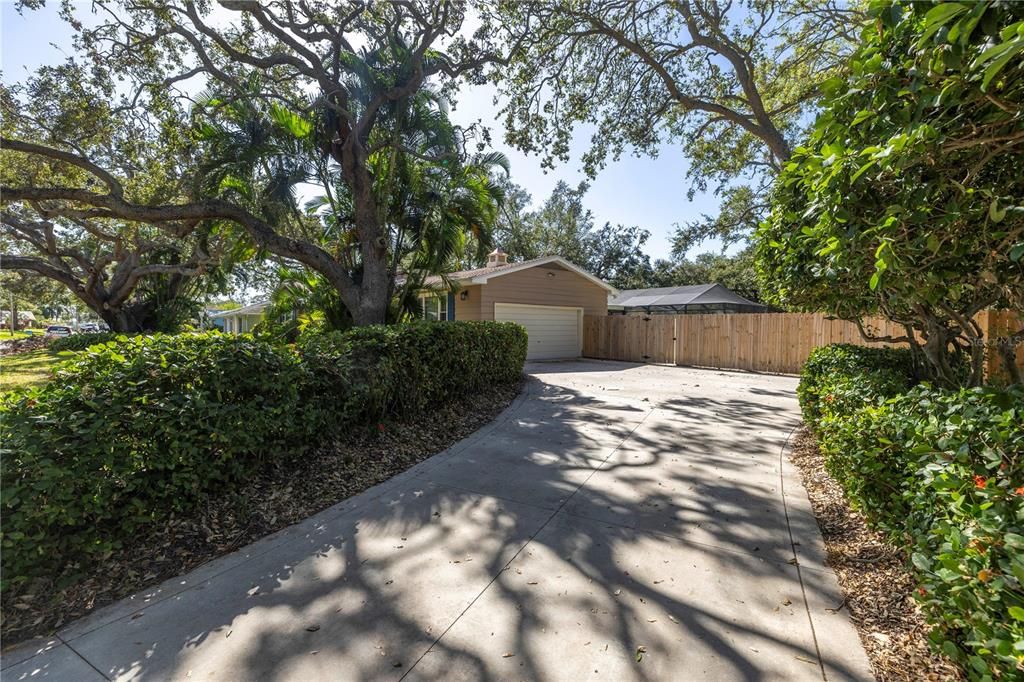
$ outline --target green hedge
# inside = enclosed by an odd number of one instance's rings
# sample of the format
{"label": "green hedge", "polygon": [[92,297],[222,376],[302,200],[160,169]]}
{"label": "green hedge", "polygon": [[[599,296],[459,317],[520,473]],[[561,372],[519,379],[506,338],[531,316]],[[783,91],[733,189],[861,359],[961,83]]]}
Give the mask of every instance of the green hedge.
{"label": "green hedge", "polygon": [[421,322],[391,326],[374,326],[310,336],[299,340],[298,347],[305,358],[318,369],[314,391],[346,395],[344,410],[353,420],[374,421],[388,415],[418,413],[432,404],[471,394],[488,386],[516,381],[521,375],[527,352],[527,336],[524,328],[514,323],[498,322],[457,321],[441,323]]}
{"label": "green hedge", "polygon": [[85,350],[91,346],[115,340],[124,335],[116,332],[103,332],[99,333],[85,333],[73,334],[69,336],[56,338],[50,341],[48,345],[49,349],[55,352],[66,351],[81,351]]}
{"label": "green hedge", "polygon": [[0,402],[0,430],[4,529],[2,537],[4,581],[45,574],[62,562],[102,556],[141,525],[171,511],[188,509],[205,490],[253,471],[260,461],[305,441],[309,425],[302,422],[298,388],[307,381],[308,371],[293,352],[239,336],[203,335],[124,337],[76,354],[55,369],[55,379],[42,387],[5,396]]}
{"label": "green hedge", "polygon": [[[885,400],[893,384],[866,370],[837,382],[867,400],[824,399],[833,393],[805,391],[801,398],[806,413],[818,414],[815,426],[829,472],[841,484],[851,504],[863,511],[871,524],[889,533],[895,543],[908,548],[920,587],[916,595],[930,624],[933,643],[950,657],[965,664],[971,679],[1016,679],[1024,675],[1024,487],[1024,387],[1019,385],[1003,390],[984,388],[944,391],[922,385]],[[817,365],[806,386],[834,385]]]}
{"label": "green hedge", "polygon": [[960,391],[942,391],[922,386],[880,405],[863,408],[844,418],[833,415],[822,423],[822,447],[829,471],[841,483],[850,500],[875,525],[889,532],[897,542],[913,547],[913,565],[921,586],[917,596],[933,629],[932,638],[945,653],[967,665],[976,678],[999,671],[1006,678],[1024,659],[1024,412],[1024,386],[1003,390],[978,388]]}
{"label": "green hedge", "polygon": [[805,422],[813,428],[824,415],[832,413],[846,413],[870,403],[904,392],[915,383],[912,355],[908,349],[860,346],[848,344],[835,344],[816,348],[810,354],[802,368],[797,394]]}
{"label": "green hedge", "polygon": [[447,322],[364,328],[306,339],[298,349],[240,336],[214,333],[117,337],[74,354],[55,369],[55,380],[35,389],[0,396],[0,469],[3,529],[0,539],[4,588],[38,577],[73,574],[75,568],[105,555],[142,526],[175,511],[189,511],[204,494],[253,473],[269,459],[293,456],[327,438],[394,416],[404,416],[453,399],[471,399],[474,392],[490,385],[517,381],[526,356],[526,333],[520,326],[507,323]]}

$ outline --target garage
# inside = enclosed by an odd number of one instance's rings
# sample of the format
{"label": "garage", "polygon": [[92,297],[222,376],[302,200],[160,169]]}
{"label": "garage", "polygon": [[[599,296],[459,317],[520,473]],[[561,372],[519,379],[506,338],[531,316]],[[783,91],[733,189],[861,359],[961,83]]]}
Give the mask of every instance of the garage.
{"label": "garage", "polygon": [[574,307],[494,303],[494,320],[499,321],[510,321],[518,323],[526,328],[529,339],[527,360],[563,359],[580,357],[581,349],[582,308]]}

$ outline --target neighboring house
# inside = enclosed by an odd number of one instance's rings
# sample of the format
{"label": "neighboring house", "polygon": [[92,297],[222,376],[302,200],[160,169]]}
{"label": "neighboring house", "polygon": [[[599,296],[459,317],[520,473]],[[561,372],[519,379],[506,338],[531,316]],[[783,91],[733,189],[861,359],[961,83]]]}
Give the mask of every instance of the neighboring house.
{"label": "neighboring house", "polygon": [[238,334],[250,332],[255,325],[262,320],[264,310],[269,304],[265,301],[230,310],[218,311],[211,311],[209,316],[212,324],[227,333]]}
{"label": "neighboring house", "polygon": [[[18,320],[17,329],[25,329],[36,326],[37,319],[33,312],[27,311],[18,311],[17,316]],[[0,313],[0,326],[10,327],[10,313],[6,311]]]}
{"label": "neighboring house", "polygon": [[608,304],[609,314],[685,314],[708,313],[748,313],[771,312],[769,307],[749,300],[718,284],[704,284],[673,287],[667,287],[621,291]]}
{"label": "neighboring house", "polygon": [[429,320],[480,320],[513,321],[523,325],[529,334],[528,359],[554,359],[579,357],[582,349],[582,315],[607,315],[609,298],[615,288],[557,255],[516,263],[508,263],[506,254],[499,249],[488,255],[487,267],[448,274],[449,288],[441,277],[429,277],[424,284],[428,288],[421,294],[422,316]]}
{"label": "neighboring house", "polygon": [[205,317],[203,320],[203,326],[222,332],[225,331],[226,323],[225,319],[219,316],[225,311],[220,310],[206,309],[205,311]]}

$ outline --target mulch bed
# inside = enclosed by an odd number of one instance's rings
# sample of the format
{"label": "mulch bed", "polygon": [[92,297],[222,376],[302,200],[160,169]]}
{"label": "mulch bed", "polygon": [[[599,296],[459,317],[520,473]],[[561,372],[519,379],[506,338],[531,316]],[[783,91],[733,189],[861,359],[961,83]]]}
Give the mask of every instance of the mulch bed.
{"label": "mulch bed", "polygon": [[384,481],[461,440],[494,419],[517,395],[522,385],[495,387],[466,400],[442,406],[419,418],[400,422],[389,422],[283,464],[245,482],[229,494],[212,495],[190,515],[171,517],[100,564],[90,568],[86,576],[62,590],[51,584],[36,584],[3,596],[2,636],[4,648],[34,636],[46,635],[102,606],[181,574],[283,528],[303,520],[343,500]]}
{"label": "mulch bed", "polygon": [[824,469],[823,458],[813,435],[805,428],[794,436],[791,460],[799,470],[824,539],[829,564],[836,574],[845,597],[845,603],[869,658],[874,676],[881,682],[900,680],[966,680],[962,670],[946,658],[933,652],[927,641],[928,628],[911,595],[917,584],[907,567],[904,551],[889,543],[883,534],[869,528],[862,514],[851,509],[839,485]]}
{"label": "mulch bed", "polygon": [[0,356],[17,354],[45,348],[49,341],[42,335],[0,341]]}

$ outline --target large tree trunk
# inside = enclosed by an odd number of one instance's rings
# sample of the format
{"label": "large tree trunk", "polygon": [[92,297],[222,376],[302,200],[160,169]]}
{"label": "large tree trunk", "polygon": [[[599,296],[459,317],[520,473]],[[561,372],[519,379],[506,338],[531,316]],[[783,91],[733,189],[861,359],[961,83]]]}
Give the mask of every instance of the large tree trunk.
{"label": "large tree trunk", "polygon": [[351,189],[355,226],[359,241],[362,269],[356,302],[339,289],[339,294],[349,307],[356,326],[386,323],[390,289],[388,253],[382,218],[383,207],[379,206],[373,187],[374,178],[368,167],[365,144],[354,134],[350,134],[346,142],[337,149],[334,158],[341,164],[343,177]]}
{"label": "large tree trunk", "polygon": [[134,326],[129,317],[124,310],[120,308],[114,309],[104,309],[94,310],[108,326],[112,332],[125,333],[133,333],[141,330],[133,328]]}
{"label": "large tree trunk", "polygon": [[[962,339],[961,333],[950,328],[938,319],[929,319],[922,331],[926,341],[920,346],[927,361],[925,368],[927,373],[926,378],[941,387],[954,389],[963,386],[977,386],[983,384],[984,355],[983,348],[972,346],[969,354],[959,351],[958,340]],[[965,359],[969,362],[967,372],[958,364]]]}

